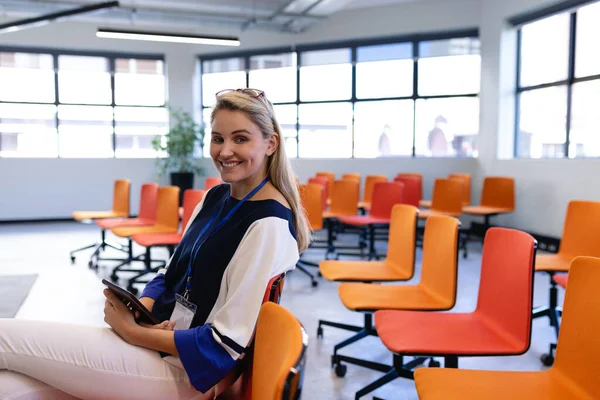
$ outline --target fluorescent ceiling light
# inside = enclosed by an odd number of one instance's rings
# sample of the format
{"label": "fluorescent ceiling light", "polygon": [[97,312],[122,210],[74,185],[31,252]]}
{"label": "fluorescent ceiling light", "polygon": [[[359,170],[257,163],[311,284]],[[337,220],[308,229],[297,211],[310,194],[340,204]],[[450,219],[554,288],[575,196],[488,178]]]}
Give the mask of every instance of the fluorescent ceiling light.
{"label": "fluorescent ceiling light", "polygon": [[234,37],[227,37],[199,35],[178,34],[172,33],[158,32],[117,30],[113,29],[99,28],[96,34],[97,37],[114,39],[135,40],[193,44],[196,44],[230,46],[239,46],[240,42],[238,38]]}

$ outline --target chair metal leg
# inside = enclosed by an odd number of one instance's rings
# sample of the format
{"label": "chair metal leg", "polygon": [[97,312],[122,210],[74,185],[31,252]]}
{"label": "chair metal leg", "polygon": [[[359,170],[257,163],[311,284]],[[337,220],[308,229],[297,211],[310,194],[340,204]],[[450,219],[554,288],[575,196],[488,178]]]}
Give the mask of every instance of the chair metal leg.
{"label": "chair metal leg", "polygon": [[364,323],[362,327],[358,326],[323,320],[318,320],[317,337],[323,337],[323,330],[322,326],[329,326],[340,329],[356,332],[357,334],[335,345],[333,354],[335,357],[337,350],[338,350],[367,336],[377,336],[377,332],[374,328],[372,320],[372,313],[364,313]]}
{"label": "chair metal leg", "polygon": [[406,367],[408,364],[403,364],[403,355],[393,354],[393,368],[387,371],[386,374],[381,377],[375,381],[356,392],[355,399],[359,399],[369,393],[377,389],[394,380],[399,377],[402,377],[410,379],[414,379],[414,372]]}
{"label": "chair metal leg", "polygon": [[318,282],[315,278],[315,276],[311,273],[303,266],[299,263],[297,263],[296,266],[297,269],[305,274],[310,277],[312,287],[316,287],[318,286]]}

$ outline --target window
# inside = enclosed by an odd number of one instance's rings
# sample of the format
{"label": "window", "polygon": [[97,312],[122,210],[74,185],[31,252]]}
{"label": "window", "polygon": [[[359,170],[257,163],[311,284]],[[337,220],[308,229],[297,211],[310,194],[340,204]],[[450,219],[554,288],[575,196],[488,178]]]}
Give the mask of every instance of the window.
{"label": "window", "polygon": [[58,56],[58,64],[59,100],[61,103],[84,104],[112,104],[111,77],[109,66],[109,59],[102,57],[76,56]]}
{"label": "window", "polygon": [[373,98],[404,97],[413,95],[413,51],[411,43],[396,44],[359,47],[357,51],[356,78],[356,97],[360,99]]}
{"label": "window", "polygon": [[[296,61],[296,53],[281,54],[258,56],[250,57],[249,87],[254,88],[259,88],[267,93],[268,99],[273,103],[295,102],[296,98],[297,70]],[[244,85],[238,87],[244,87]]]}
{"label": "window", "polygon": [[[51,55],[45,54],[10,53],[0,52],[0,101],[17,102],[55,103],[55,79],[54,74],[53,59]],[[34,90],[23,90],[27,87],[36,89]]]}
{"label": "window", "polygon": [[219,91],[225,89],[234,89],[247,87],[246,80],[245,62],[243,58],[230,58],[226,59],[222,59],[202,62],[202,104],[206,106],[211,106],[215,101],[215,94]]}
{"label": "window", "polygon": [[523,25],[519,30],[519,58],[517,86],[517,113],[518,119],[515,146],[515,156],[529,158],[600,157],[600,137],[597,133],[599,118],[596,111],[600,95],[600,64],[597,57],[597,39],[600,29],[597,22],[600,15],[600,3],[595,3],[571,12],[565,12]]}
{"label": "window", "polygon": [[281,129],[283,138],[282,139],[286,149],[286,153],[288,157],[298,157],[298,145],[296,124],[298,119],[297,114],[297,105],[274,105],[274,112]]}
{"label": "window", "polygon": [[7,157],[56,157],[58,153],[56,129],[56,106],[39,104],[20,104],[0,103],[0,156]]}
{"label": "window", "polygon": [[120,105],[161,106],[165,104],[165,89],[164,62],[161,60],[149,60],[127,59],[119,58],[115,60],[115,104]]}
{"label": "window", "polygon": [[352,104],[347,102],[342,103],[308,104],[303,104],[299,106],[299,122],[300,126],[299,135],[299,156],[306,158],[348,158],[352,157],[353,144],[352,139]]}
{"label": "window", "polygon": [[301,53],[300,82],[300,101],[347,100],[351,98],[352,90],[351,82],[352,76],[351,54],[349,49],[337,49],[333,50],[328,50],[312,51]]}

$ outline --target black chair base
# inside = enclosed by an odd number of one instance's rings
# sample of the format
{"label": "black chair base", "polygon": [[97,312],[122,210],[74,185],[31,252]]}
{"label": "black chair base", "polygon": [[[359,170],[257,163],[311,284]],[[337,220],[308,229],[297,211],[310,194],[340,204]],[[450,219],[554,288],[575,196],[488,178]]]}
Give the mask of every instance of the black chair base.
{"label": "black chair base", "polygon": [[[560,331],[560,319],[562,315],[562,307],[558,306],[558,290],[556,282],[553,280],[554,272],[546,271],[549,275],[550,282],[549,297],[549,305],[535,308],[532,312],[532,319],[543,317],[549,317],[549,325],[554,328],[557,339]],[[556,348],[556,343],[551,343],[549,346],[549,352],[540,357],[541,362],[546,366],[551,366],[554,361],[554,351]]]}
{"label": "black chair base", "polygon": [[317,287],[319,282],[315,279],[315,275],[308,271],[302,260],[299,260],[296,265],[297,269],[305,274],[311,279],[311,283],[312,287]]}
{"label": "black chair base", "polygon": [[323,335],[323,326],[330,326],[335,328],[347,330],[352,332],[356,332],[354,335],[343,341],[336,344],[333,351],[332,358],[332,367],[335,367],[337,363],[337,352],[341,349],[367,336],[378,336],[377,332],[374,327],[372,319],[373,317],[372,313],[364,313],[364,326],[362,327],[346,324],[323,320],[318,320],[317,337],[322,339]]}
{"label": "black chair base", "polygon": [[106,239],[106,233],[103,228],[101,231],[101,241],[77,249],[70,252],[71,263],[74,264],[76,259],[75,254],[81,251],[93,248],[94,249],[92,253],[88,262],[88,266],[91,268],[97,267],[97,261],[100,251],[104,251],[108,247],[112,248],[119,251],[125,252],[129,251],[127,247],[115,242]]}

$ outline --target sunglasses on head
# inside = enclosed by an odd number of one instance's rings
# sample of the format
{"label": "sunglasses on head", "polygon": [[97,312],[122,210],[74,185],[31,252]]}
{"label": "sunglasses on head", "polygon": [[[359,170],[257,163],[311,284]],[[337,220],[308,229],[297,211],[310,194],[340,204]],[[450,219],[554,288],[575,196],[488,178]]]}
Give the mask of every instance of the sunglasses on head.
{"label": "sunglasses on head", "polygon": [[215,94],[217,98],[222,95],[226,93],[233,92],[239,92],[244,94],[250,97],[260,99],[263,101],[272,121],[274,120],[270,105],[267,99],[264,91],[256,89],[248,88],[242,88],[238,89],[225,89],[220,91]]}

